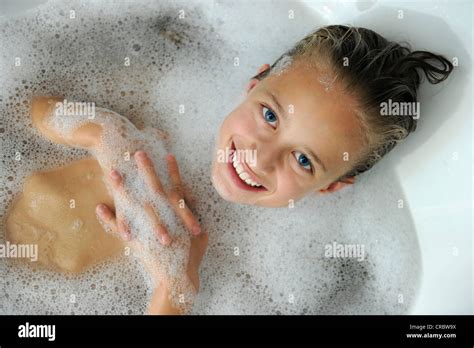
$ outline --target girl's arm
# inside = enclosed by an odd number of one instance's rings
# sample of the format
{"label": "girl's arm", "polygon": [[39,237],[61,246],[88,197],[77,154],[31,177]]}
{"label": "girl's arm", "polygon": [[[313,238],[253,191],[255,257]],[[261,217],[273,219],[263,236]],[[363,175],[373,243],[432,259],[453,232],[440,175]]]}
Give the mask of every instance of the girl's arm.
{"label": "girl's arm", "polygon": [[[191,237],[191,244],[189,254],[189,258],[187,270],[187,275],[190,282],[194,288],[196,293],[199,291],[200,284],[199,275],[199,269],[208,244],[208,234],[203,232],[196,236]],[[179,308],[174,307],[170,299],[170,294],[169,287],[166,281],[162,281],[155,287],[148,309],[148,314],[153,315],[170,315],[185,314]]]}
{"label": "girl's arm", "polygon": [[[41,96],[34,97],[31,103],[31,116],[34,125],[41,134],[55,143],[85,148],[92,148],[99,144],[102,132],[102,128],[99,124],[91,122],[86,123],[75,130],[71,135],[65,136],[49,125],[49,118],[55,110],[56,104],[64,102],[64,98],[60,97],[50,97]],[[189,259],[188,270],[189,279],[196,290],[199,288],[199,280],[198,269],[207,246],[208,240],[207,232],[192,237]],[[180,309],[175,307],[170,297],[169,285],[165,282],[161,281],[154,290],[151,301],[149,305],[148,314],[183,314]],[[190,230],[199,225],[197,220],[188,208],[182,209],[177,207],[177,213]],[[104,210],[99,209],[98,214],[101,219],[113,229],[117,225],[115,219],[115,214],[107,207],[103,207]],[[173,156],[170,163],[170,174],[175,183],[175,190],[178,186],[180,191],[184,191],[176,161]],[[169,195],[174,207],[176,208],[178,200],[182,198],[174,193],[173,198]],[[160,181],[153,169],[148,171],[155,181]],[[151,169],[151,161],[147,166]],[[115,187],[121,184],[115,183]],[[149,158],[145,159],[149,162]]]}
{"label": "girl's arm", "polygon": [[161,282],[159,286],[154,289],[152,297],[149,305],[147,314],[152,315],[179,315],[184,314],[181,310],[175,307],[171,302],[169,298],[170,294],[169,288],[165,283]]}
{"label": "girl's arm", "polygon": [[48,117],[54,112],[57,103],[63,103],[65,98],[59,97],[38,96],[33,98],[31,104],[31,116],[34,125],[42,135],[54,142],[60,144],[68,145],[76,147],[91,148],[95,146],[99,143],[102,131],[102,128],[99,124],[90,122],[83,125],[74,131],[71,135],[66,137],[61,134],[55,129],[49,126],[48,121]]}

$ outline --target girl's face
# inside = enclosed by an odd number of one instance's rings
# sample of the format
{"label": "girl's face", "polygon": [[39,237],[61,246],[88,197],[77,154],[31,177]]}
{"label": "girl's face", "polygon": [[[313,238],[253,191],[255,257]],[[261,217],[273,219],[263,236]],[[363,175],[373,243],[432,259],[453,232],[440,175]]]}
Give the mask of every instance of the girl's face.
{"label": "girl's face", "polygon": [[[338,83],[332,76],[328,76],[299,62],[293,62],[288,69],[279,74],[270,74],[261,81],[252,78],[247,87],[247,95],[244,101],[226,117],[219,131],[212,169],[212,182],[215,188],[224,199],[232,202],[270,207],[288,206],[310,192],[333,192],[348,184],[353,183],[353,178],[342,182],[336,180],[350,169],[361,152],[363,145],[361,128],[354,110],[356,104],[354,98],[343,93]],[[260,72],[270,67],[266,64],[260,68]]]}

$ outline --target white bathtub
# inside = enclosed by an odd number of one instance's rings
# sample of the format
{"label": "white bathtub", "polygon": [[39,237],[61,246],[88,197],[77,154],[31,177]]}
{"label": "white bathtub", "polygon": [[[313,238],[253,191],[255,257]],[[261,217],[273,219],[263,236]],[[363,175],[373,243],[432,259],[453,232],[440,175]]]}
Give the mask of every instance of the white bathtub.
{"label": "white bathtub", "polygon": [[[455,2],[421,1],[417,2],[379,1],[345,2],[303,0],[304,4],[327,22],[314,25],[334,23],[365,26],[378,32],[390,39],[409,41],[415,49],[436,51],[448,57],[457,57],[459,65],[453,75],[439,89],[425,83],[420,90],[421,116],[417,131],[404,143],[397,147],[389,158],[393,161],[402,187],[409,204],[417,232],[422,255],[423,271],[421,285],[412,314],[473,314],[473,304],[472,177],[472,19],[473,8],[469,2]],[[0,14],[19,13],[46,1],[29,1],[1,0],[0,5]]]}
{"label": "white bathtub", "polygon": [[348,24],[368,27],[392,39],[402,39],[410,42],[414,49],[436,51],[448,57],[457,57],[459,62],[457,70],[441,88],[434,88],[426,82],[420,90],[421,115],[417,131],[395,150],[395,155],[389,157],[393,161],[402,187],[407,198],[418,235],[422,255],[423,273],[420,290],[412,314],[473,314],[473,271],[472,174],[472,110],[472,20],[473,8],[471,2],[447,1],[419,1],[415,2],[393,1],[356,1],[350,2],[328,1],[303,1],[329,23]]}

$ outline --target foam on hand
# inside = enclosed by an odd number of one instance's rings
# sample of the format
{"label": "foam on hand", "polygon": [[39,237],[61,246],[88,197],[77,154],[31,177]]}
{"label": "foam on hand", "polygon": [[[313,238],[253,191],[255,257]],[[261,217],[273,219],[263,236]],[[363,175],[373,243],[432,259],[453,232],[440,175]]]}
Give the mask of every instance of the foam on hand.
{"label": "foam on hand", "polygon": [[[190,240],[189,234],[181,223],[176,222],[175,212],[164,197],[152,192],[139,171],[133,156],[135,152],[140,150],[145,151],[153,163],[155,171],[166,189],[169,185],[166,157],[167,150],[161,135],[156,129],[150,128],[139,130],[126,118],[110,110],[102,108],[96,108],[93,117],[86,117],[82,114],[69,113],[65,114],[52,109],[46,121],[49,125],[65,138],[69,137],[78,129],[86,124],[96,124],[100,126],[102,131],[98,145],[89,150],[104,170],[105,178],[110,170],[114,169],[119,171],[123,178],[123,186],[124,194],[113,189],[108,180],[104,180],[114,200],[116,215],[123,216],[129,226],[133,239],[132,246],[139,242],[140,248],[131,248],[132,253],[139,253],[136,257],[159,270],[166,279],[169,287],[171,300],[176,307],[180,307],[184,311],[188,310],[192,304],[194,295],[194,289],[187,276],[187,269]],[[144,209],[144,203],[150,204],[170,232],[173,242],[171,246],[162,246],[158,241],[152,224]],[[107,224],[102,225],[108,232],[112,232]],[[157,281],[149,278],[149,282]],[[144,271],[145,276],[151,277]]]}

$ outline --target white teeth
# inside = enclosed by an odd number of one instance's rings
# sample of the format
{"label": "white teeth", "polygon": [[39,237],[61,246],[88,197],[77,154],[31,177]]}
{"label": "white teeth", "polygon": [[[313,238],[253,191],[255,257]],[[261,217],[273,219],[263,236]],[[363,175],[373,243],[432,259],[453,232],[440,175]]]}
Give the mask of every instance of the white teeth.
{"label": "white teeth", "polygon": [[237,158],[234,151],[234,153],[232,156],[232,163],[237,173],[242,180],[249,185],[253,187],[260,187],[262,186],[258,184],[251,179],[250,180],[250,175],[246,172],[244,170],[242,164],[238,163]]}
{"label": "white teeth", "polygon": [[249,174],[244,171],[243,171],[239,173],[239,177],[243,180],[245,181],[245,180],[249,179],[250,175],[249,177]]}
{"label": "white teeth", "polygon": [[252,186],[255,187],[260,187],[260,185],[256,184],[252,181],[250,180],[252,179],[247,179],[245,180],[244,180],[247,184]]}

